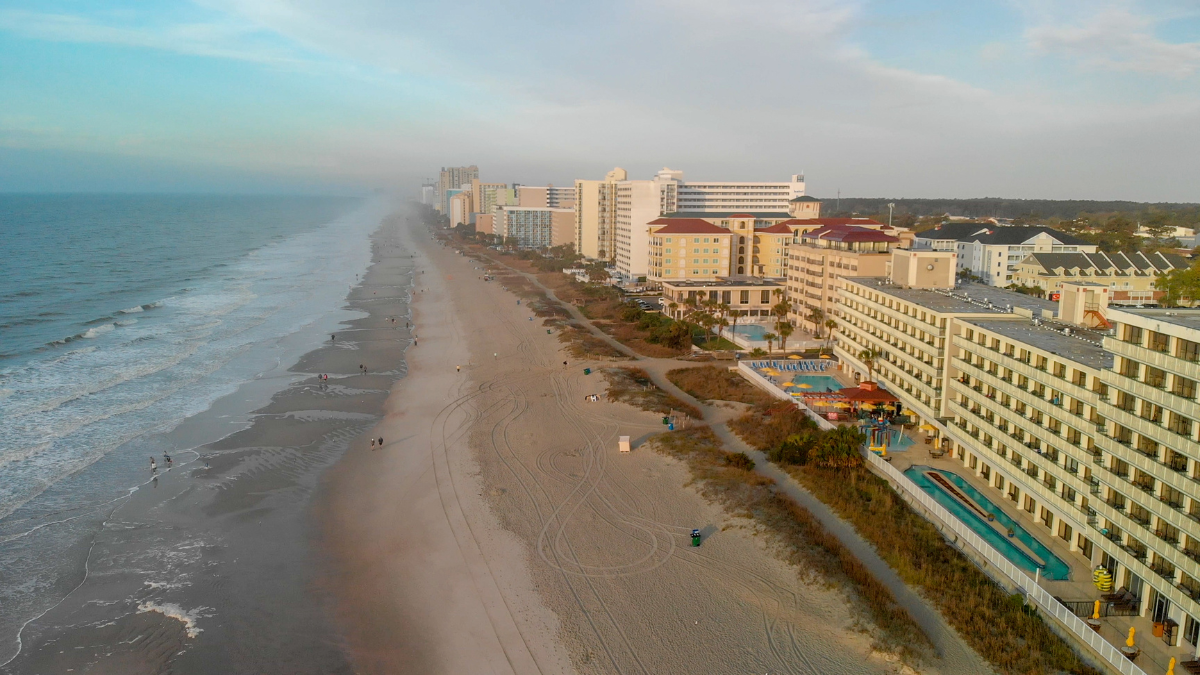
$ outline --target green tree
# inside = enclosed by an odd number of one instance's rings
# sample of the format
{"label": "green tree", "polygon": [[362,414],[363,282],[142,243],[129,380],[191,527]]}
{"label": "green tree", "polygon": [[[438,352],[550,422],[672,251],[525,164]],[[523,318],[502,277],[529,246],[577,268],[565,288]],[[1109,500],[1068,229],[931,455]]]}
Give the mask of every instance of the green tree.
{"label": "green tree", "polygon": [[853,426],[839,426],[822,434],[809,452],[809,462],[817,466],[828,468],[847,468],[859,466],[864,462],[860,449],[866,439],[865,434]]}
{"label": "green tree", "polygon": [[768,332],[763,334],[763,339],[768,342],[768,354],[773,353],[773,342],[779,337],[774,333]]}
{"label": "green tree", "polygon": [[881,353],[877,350],[872,348],[860,351],[857,358],[868,368],[868,381],[873,381],[873,370],[878,359],[881,358]]}
{"label": "green tree", "polygon": [[824,326],[827,330],[825,344],[826,342],[826,347],[832,354],[832,344],[838,324],[834,319],[830,318],[824,322]]}
{"label": "green tree", "polygon": [[805,320],[814,324],[814,338],[821,339],[821,329],[826,314],[819,308],[813,307]]}
{"label": "green tree", "polygon": [[1167,306],[1178,306],[1182,305],[1191,306],[1200,298],[1200,261],[1197,261],[1190,267],[1184,269],[1174,270],[1157,278],[1154,283],[1155,289],[1166,292],[1160,303]]}
{"label": "green tree", "polygon": [[790,322],[785,319],[776,322],[776,329],[778,333],[781,347],[781,351],[786,352],[786,344],[787,340],[794,331],[794,327]]}

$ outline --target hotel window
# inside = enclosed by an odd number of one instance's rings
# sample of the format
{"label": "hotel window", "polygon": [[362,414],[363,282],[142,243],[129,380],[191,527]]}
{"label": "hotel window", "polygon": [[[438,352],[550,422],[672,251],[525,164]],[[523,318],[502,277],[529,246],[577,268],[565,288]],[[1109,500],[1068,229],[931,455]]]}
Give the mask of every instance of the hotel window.
{"label": "hotel window", "polygon": [[1125,324],[1122,339],[1128,343],[1139,345],[1141,344],[1143,331],[1141,327],[1136,326],[1129,324]]}
{"label": "hotel window", "polygon": [[1184,638],[1187,643],[1196,646],[1200,643],[1200,622],[1188,615],[1187,614],[1185,621],[1184,634]]}
{"label": "hotel window", "polygon": [[1122,365],[1120,370],[1120,374],[1127,377],[1137,378],[1140,371],[1140,364],[1137,362],[1127,358],[1122,360]]}
{"label": "hotel window", "polygon": [[1147,365],[1145,373],[1145,384],[1160,389],[1165,387],[1166,375],[1164,371],[1160,369]]}
{"label": "hotel window", "polygon": [[1152,350],[1165,353],[1169,351],[1169,336],[1158,332],[1150,331],[1148,335],[1148,347]]}
{"label": "hotel window", "polygon": [[749,304],[749,297],[750,291],[746,290],[741,290],[739,300],[741,304]]}
{"label": "hotel window", "polygon": [[1181,359],[1194,362],[1200,360],[1200,343],[1195,342],[1183,339],[1177,339],[1176,356]]}
{"label": "hotel window", "polygon": [[1175,395],[1189,400],[1195,398],[1196,388],[1195,389],[1196,382],[1187,378],[1176,375],[1173,378],[1173,384],[1172,391]]}

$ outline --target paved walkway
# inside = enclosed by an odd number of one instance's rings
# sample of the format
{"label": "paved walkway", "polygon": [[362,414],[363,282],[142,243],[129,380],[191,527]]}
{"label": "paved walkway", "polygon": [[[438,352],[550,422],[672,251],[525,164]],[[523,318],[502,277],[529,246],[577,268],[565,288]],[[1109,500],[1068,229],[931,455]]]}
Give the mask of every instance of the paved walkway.
{"label": "paved walkway", "polygon": [[634,359],[658,387],[673,396],[698,408],[714,432],[730,450],[744,452],[754,460],[756,472],[773,480],[780,490],[806,508],[857,558],[893,593],[899,605],[907,610],[933,643],[939,657],[958,672],[982,673],[993,672],[990,666],[964,642],[936,609],[904,582],[868,542],[860,537],[852,526],[788,475],[768,460],[764,454],[749,447],[728,428],[727,423],[741,412],[725,407],[712,405],[698,400],[672,383],[666,376],[667,371],[678,368],[697,367],[697,362],[674,359],[651,358],[642,356],[595,326],[572,304],[563,302],[533,275],[519,271],[489,257],[492,262],[522,275],[562,306],[588,330],[614,348]]}

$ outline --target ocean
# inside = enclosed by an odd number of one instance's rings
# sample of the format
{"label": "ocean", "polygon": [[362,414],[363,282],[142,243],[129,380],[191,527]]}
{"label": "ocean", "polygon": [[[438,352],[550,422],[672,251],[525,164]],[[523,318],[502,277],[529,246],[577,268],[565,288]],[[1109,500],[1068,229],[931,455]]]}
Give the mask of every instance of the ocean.
{"label": "ocean", "polygon": [[286,370],[343,322],[360,314],[345,309],[346,294],[371,262],[370,236],[391,207],[382,199],[274,196],[0,195],[0,468],[0,665],[19,648],[16,638],[23,625],[51,607],[80,582],[79,560],[112,507],[149,482],[149,458],[171,454],[176,462],[197,460],[194,448],[245,427],[248,413],[301,375]]}

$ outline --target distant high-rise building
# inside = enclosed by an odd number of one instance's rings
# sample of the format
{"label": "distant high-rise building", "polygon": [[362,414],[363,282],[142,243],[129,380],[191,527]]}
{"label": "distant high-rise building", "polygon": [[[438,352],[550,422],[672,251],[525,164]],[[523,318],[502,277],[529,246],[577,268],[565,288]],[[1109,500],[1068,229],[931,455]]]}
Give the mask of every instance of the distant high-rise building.
{"label": "distant high-rise building", "polygon": [[476,165],[462,167],[442,167],[437,186],[437,203],[434,207],[443,213],[447,213],[449,208],[449,190],[470,187],[472,180],[478,179],[479,171]]}
{"label": "distant high-rise building", "polygon": [[504,193],[509,187],[504,183],[485,183],[476,178],[471,181],[473,207],[477,213],[486,214],[492,214],[497,204],[507,204]]}
{"label": "distant high-rise building", "polygon": [[421,186],[420,198],[420,202],[425,205],[433,206],[435,204],[437,187],[436,184],[425,184]]}
{"label": "distant high-rise building", "polygon": [[615,254],[616,184],[627,179],[626,171],[618,167],[607,173],[603,180],[576,180],[574,185],[575,233],[576,250],[579,254],[589,258],[611,261]]}
{"label": "distant high-rise building", "polygon": [[536,207],[511,205],[497,207],[497,215],[494,225],[495,233],[509,240],[513,240],[518,248],[527,249],[537,249],[563,245],[574,245],[574,212],[569,209],[553,209],[546,207]]}

